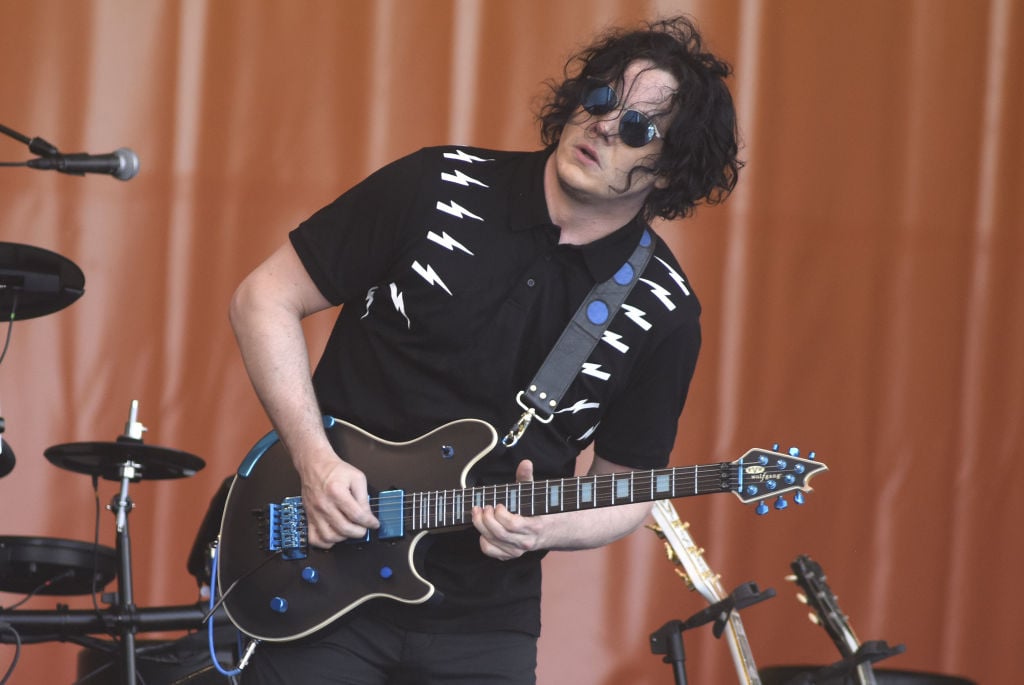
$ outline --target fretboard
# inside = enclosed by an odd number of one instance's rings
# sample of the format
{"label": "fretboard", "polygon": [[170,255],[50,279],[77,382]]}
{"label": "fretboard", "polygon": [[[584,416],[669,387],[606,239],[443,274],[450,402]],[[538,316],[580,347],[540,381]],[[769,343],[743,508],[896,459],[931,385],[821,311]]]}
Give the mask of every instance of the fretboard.
{"label": "fretboard", "polygon": [[473,507],[504,505],[509,511],[525,516],[536,516],[619,505],[732,491],[737,487],[737,464],[721,463],[709,465],[679,467],[506,484],[488,485],[459,489],[404,493],[403,516],[407,530],[424,530],[471,524]]}

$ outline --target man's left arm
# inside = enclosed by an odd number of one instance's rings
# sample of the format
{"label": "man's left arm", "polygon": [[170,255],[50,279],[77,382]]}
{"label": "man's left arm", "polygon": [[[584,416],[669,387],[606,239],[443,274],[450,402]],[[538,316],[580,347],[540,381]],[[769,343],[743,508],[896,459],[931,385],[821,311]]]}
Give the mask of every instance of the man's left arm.
{"label": "man's left arm", "polygon": [[[652,503],[634,503],[556,514],[526,517],[509,512],[503,505],[480,507],[474,507],[473,520],[475,526],[481,534],[481,549],[486,555],[502,560],[517,558],[526,552],[538,550],[575,550],[599,547],[625,536],[640,526],[652,510]],[[588,475],[616,473],[633,470],[613,463],[595,455]],[[516,480],[520,482],[533,480],[532,462],[525,460],[517,467]]]}

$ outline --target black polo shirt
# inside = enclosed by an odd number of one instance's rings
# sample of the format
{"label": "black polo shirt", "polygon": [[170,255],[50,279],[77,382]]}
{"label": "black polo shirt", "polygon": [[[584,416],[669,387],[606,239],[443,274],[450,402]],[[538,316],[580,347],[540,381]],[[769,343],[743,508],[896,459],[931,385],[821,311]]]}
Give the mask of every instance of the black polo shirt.
{"label": "black polo shirt", "polygon": [[[313,379],[322,410],[392,442],[409,440],[452,420],[470,417],[489,421],[502,436],[522,411],[514,398],[528,383],[592,286],[613,276],[649,228],[639,217],[605,238],[583,246],[558,245],[559,229],[550,221],[543,189],[543,169],[550,151],[524,153],[447,147],[424,149],[384,167],[308,219],[291,233],[292,243],[314,282],[329,301],[343,306]],[[565,396],[551,424],[534,422],[515,449],[497,448],[473,469],[475,482],[512,482],[517,461],[532,458],[537,479],[572,475],[577,454],[592,441],[601,457],[627,467],[658,468],[666,465],[700,345],[699,304],[677,261],[656,235],[655,255]],[[434,535],[424,563],[425,574],[445,596],[443,600],[426,606],[383,603],[373,609],[395,612],[411,628],[430,630],[513,629],[539,633],[540,553],[503,563],[480,554],[475,530]]]}

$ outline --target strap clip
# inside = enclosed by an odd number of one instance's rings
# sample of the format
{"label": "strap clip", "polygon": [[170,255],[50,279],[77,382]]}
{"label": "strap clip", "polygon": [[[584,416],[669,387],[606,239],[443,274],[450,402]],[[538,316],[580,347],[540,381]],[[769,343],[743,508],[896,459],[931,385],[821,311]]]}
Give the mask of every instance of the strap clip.
{"label": "strap clip", "polygon": [[554,414],[550,414],[546,417],[539,416],[535,408],[527,406],[523,399],[525,393],[521,390],[517,395],[516,400],[517,404],[524,410],[524,412],[502,440],[502,444],[506,447],[512,447],[516,445],[534,418],[545,424],[552,421]]}

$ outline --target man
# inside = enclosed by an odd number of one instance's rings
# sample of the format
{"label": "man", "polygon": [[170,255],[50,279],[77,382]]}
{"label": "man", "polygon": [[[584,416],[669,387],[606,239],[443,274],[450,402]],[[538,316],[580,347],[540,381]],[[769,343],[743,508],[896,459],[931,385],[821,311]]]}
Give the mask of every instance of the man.
{"label": "man", "polygon": [[[380,526],[367,500],[376,485],[330,448],[321,415],[336,416],[386,441],[407,441],[460,417],[483,418],[503,434],[523,412],[517,400],[592,287],[611,278],[651,231],[647,219],[687,216],[699,202],[719,202],[734,188],[738,172],[735,114],[725,80],[731,68],[706,51],[691,21],[678,17],[628,32],[610,32],[572,60],[541,114],[543,151],[515,153],[455,147],[426,149],[384,167],[302,223],[282,246],[241,283],[231,303],[231,320],[252,382],[300,476],[311,546],[330,547]],[[413,605],[379,598],[366,602],[306,640],[261,645],[243,677],[253,683],[533,683],[540,622],[540,560],[546,550],[586,549],[608,543],[639,527],[651,508],[642,503],[539,516],[521,516],[502,505],[473,507],[471,528],[432,535],[420,571],[439,591],[434,599]],[[547,423],[533,422],[513,447],[499,445],[470,472],[474,483],[501,483],[571,476],[580,450],[594,443],[593,474],[659,468],[667,463],[700,344],[699,305],[676,259],[655,235],[653,257]],[[312,379],[300,321],[314,312],[344,304]]]}

